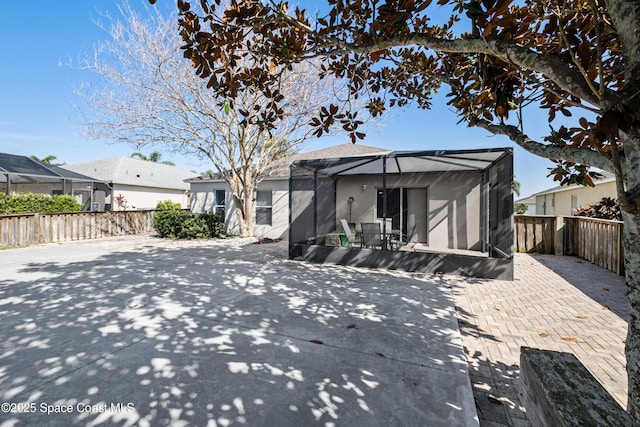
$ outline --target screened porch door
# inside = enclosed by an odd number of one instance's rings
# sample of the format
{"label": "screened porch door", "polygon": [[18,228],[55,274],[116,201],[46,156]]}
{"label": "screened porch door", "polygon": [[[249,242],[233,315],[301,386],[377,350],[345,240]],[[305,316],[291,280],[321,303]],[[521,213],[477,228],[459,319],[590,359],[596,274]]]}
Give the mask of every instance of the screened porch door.
{"label": "screened porch door", "polygon": [[407,188],[406,191],[406,229],[405,234],[407,237],[407,242],[414,243],[421,243],[428,244],[428,188]]}
{"label": "screened porch door", "polygon": [[[428,188],[387,188],[387,211],[386,218],[391,219],[392,229],[401,231],[407,242],[411,242],[428,244]],[[383,217],[383,190],[378,188],[377,213],[377,218],[381,220]]]}

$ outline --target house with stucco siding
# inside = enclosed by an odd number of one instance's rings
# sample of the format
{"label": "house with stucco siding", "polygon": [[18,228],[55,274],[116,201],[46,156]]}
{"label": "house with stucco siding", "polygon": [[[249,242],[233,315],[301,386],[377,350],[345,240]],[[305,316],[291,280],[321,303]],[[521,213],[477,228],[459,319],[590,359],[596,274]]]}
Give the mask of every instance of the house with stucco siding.
{"label": "house with stucco siding", "polygon": [[574,184],[567,186],[557,186],[535,194],[531,197],[535,197],[536,203],[536,214],[541,215],[570,216],[579,208],[598,203],[603,197],[617,198],[616,180],[614,175],[606,171],[602,171],[603,178],[598,180],[594,180],[595,187],[582,186]]}
{"label": "house with stucco siding", "polygon": [[[256,215],[255,236],[261,238],[286,239],[289,225],[289,167],[293,161],[309,159],[330,158],[368,155],[385,153],[391,150],[357,144],[348,143],[326,148],[293,155],[277,162],[271,170],[270,174],[258,184],[256,198]],[[196,212],[217,212],[222,216],[226,232],[239,233],[239,228],[234,203],[230,192],[230,188],[224,179],[215,174],[195,177],[185,180],[190,185],[191,199],[191,211]]]}
{"label": "house with stucco siding", "polygon": [[[112,158],[65,165],[65,168],[75,172],[91,176],[103,181],[109,182],[111,189],[111,197],[105,201],[105,210],[134,210],[155,209],[158,202],[168,200],[180,204],[182,208],[187,208],[189,204],[189,184],[185,183],[185,179],[193,176],[193,172],[169,165],[127,157]],[[117,202],[124,199],[124,203]]]}

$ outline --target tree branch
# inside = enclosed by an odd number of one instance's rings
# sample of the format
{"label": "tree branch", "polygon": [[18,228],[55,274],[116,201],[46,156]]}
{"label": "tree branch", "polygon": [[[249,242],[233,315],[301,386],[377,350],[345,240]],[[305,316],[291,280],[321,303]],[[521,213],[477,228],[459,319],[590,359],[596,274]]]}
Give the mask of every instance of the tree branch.
{"label": "tree branch", "polygon": [[[520,47],[512,43],[497,40],[463,39],[446,40],[434,37],[427,34],[413,34],[407,37],[397,38],[391,38],[378,42],[359,46],[343,43],[339,46],[343,51],[348,50],[357,53],[367,53],[399,47],[405,47],[416,45],[442,53],[481,53],[495,56],[506,62],[544,75],[566,91],[575,96],[597,107],[601,107],[601,102],[580,73],[574,70],[561,60],[554,56],[540,54],[530,49]],[[607,96],[615,97],[615,93],[609,90],[605,92]]]}
{"label": "tree branch", "polygon": [[505,124],[496,124],[480,118],[475,118],[470,121],[470,125],[482,128],[494,134],[506,136],[518,145],[527,151],[533,154],[553,160],[561,159],[598,168],[612,172],[614,172],[614,168],[610,159],[604,154],[591,150],[569,147],[564,147],[540,143],[531,139],[516,126]]}

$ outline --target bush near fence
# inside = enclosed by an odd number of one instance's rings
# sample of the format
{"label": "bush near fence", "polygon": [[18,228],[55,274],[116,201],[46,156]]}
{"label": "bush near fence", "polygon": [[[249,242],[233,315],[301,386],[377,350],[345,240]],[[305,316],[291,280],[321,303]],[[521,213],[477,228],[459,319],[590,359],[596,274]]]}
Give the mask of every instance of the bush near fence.
{"label": "bush near fence", "polygon": [[0,193],[0,215],[5,215],[29,213],[53,213],[78,212],[82,210],[82,206],[72,195],[53,195],[33,193],[16,193],[8,194]]}

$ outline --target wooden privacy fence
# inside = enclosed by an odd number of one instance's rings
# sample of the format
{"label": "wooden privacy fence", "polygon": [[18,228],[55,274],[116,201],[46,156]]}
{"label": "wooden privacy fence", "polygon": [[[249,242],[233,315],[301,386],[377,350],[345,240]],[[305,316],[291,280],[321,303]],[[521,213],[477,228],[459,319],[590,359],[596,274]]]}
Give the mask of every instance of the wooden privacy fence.
{"label": "wooden privacy fence", "polygon": [[514,215],[514,250],[517,252],[528,252],[547,253],[551,254],[555,253],[555,242],[556,220],[556,216]]}
{"label": "wooden privacy fence", "polygon": [[139,211],[88,212],[53,214],[27,214],[0,216],[0,246],[17,247],[38,244],[90,239],[132,234],[149,233],[154,231],[154,210],[141,210]]}
{"label": "wooden privacy fence", "polygon": [[577,256],[616,273],[620,275],[624,274],[624,260],[622,240],[623,230],[623,223],[619,221],[596,219],[581,217],[565,217],[564,238],[564,254]]}
{"label": "wooden privacy fence", "polygon": [[530,215],[514,215],[514,250],[518,252],[531,252],[577,256],[616,273],[620,275],[624,275],[624,261],[622,240],[623,230],[623,225],[622,221],[616,221],[579,217],[534,216]]}

